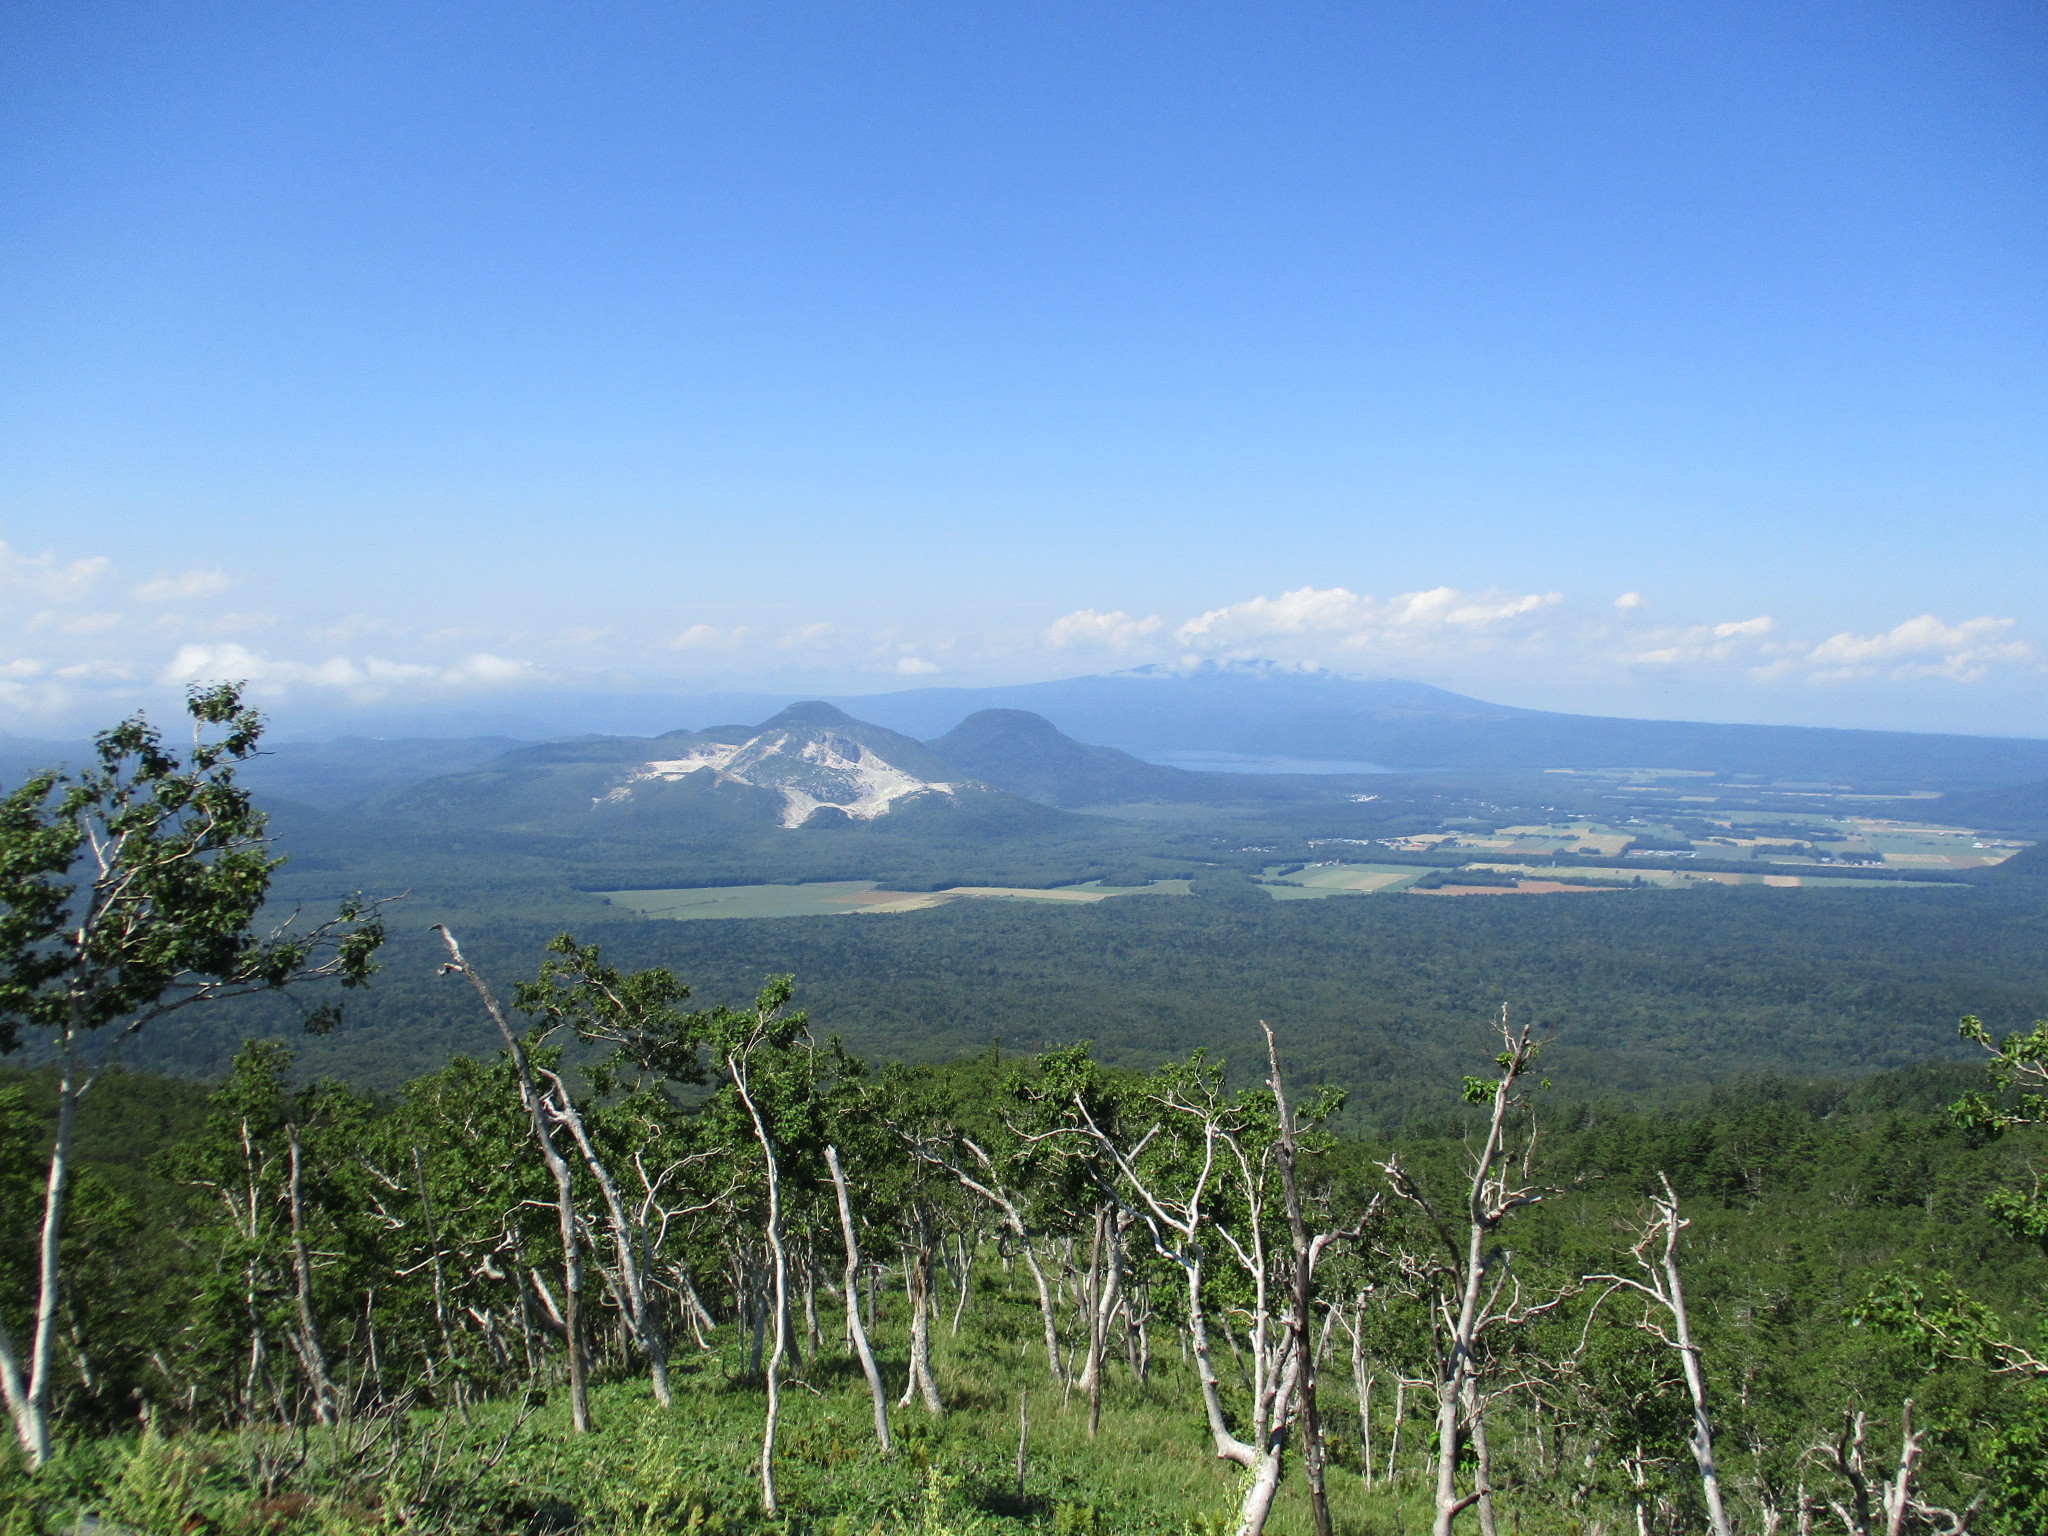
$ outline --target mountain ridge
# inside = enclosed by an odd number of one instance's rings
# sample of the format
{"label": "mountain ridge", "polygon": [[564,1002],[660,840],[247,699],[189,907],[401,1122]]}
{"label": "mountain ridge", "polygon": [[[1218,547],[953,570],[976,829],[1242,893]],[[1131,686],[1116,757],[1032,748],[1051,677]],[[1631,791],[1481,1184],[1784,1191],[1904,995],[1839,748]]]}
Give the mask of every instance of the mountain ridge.
{"label": "mountain ridge", "polygon": [[714,726],[702,731],[674,730],[650,737],[585,736],[515,748],[468,772],[439,776],[369,802],[371,812],[407,819],[525,831],[643,831],[666,824],[798,828],[877,820],[928,803],[998,797],[983,808],[1001,812],[1016,797],[971,778],[914,739],[854,717],[815,699],[787,707],[758,726]]}
{"label": "mountain ridge", "polygon": [[[428,743],[461,740],[439,727],[456,726],[469,734],[580,741],[567,727],[604,719],[607,735],[703,734],[754,730],[715,722],[771,716],[796,704],[829,706],[911,743],[935,740],[983,709],[1023,711],[1043,716],[1068,737],[1141,759],[1206,754],[1372,764],[1394,769],[1664,768],[1855,784],[1867,788],[1974,792],[2048,779],[2048,739],[1640,719],[1532,710],[1475,699],[1422,683],[1240,663],[1185,669],[1160,667],[990,688],[932,687],[821,699],[786,695],[520,695],[505,704],[523,716],[455,712],[391,714],[384,722],[417,734],[388,748],[431,771],[451,758]],[[315,778],[315,756],[364,756],[368,743],[346,749],[289,741],[304,721],[277,734],[287,743],[278,763],[251,769],[250,784],[288,795]],[[84,744],[0,742],[0,765],[14,775],[64,756],[81,761]],[[340,765],[325,803],[341,803],[351,785],[359,796],[390,787],[390,775],[353,761]],[[377,716],[354,716],[345,734],[361,739],[379,722]]]}

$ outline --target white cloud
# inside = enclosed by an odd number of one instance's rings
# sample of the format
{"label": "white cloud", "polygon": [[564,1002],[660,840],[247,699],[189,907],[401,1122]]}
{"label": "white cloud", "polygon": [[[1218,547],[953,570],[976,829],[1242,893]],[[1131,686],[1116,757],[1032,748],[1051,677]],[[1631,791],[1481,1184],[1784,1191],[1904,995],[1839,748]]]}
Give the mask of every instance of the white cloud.
{"label": "white cloud", "polygon": [[194,600],[215,596],[234,585],[234,579],[218,569],[196,569],[179,574],[164,576],[134,586],[130,592],[136,598],[147,601]]}
{"label": "white cloud", "polygon": [[1460,650],[1528,629],[1525,621],[1562,601],[1561,593],[1521,594],[1497,590],[1470,593],[1446,586],[1380,600],[1344,589],[1303,587],[1270,599],[1264,596],[1209,611],[1182,625],[1174,634],[1181,646],[1200,651],[1243,650],[1276,640],[1322,638],[1346,650],[1424,651],[1446,644]]}
{"label": "white cloud", "polygon": [[1746,620],[1635,632],[1633,644],[1646,647],[1622,655],[1624,663],[1659,666],[1725,662],[1735,658],[1753,659],[1758,653],[1758,644],[1777,627],[1770,615],[1760,615]]}
{"label": "white cloud", "polygon": [[895,672],[901,675],[911,676],[935,674],[942,670],[939,666],[927,660],[913,656],[904,656],[897,661],[894,668]]}
{"label": "white cloud", "polygon": [[337,657],[317,662],[302,662],[263,656],[235,643],[183,646],[158,676],[158,684],[168,686],[230,679],[248,682],[262,692],[279,694],[300,688],[337,689],[368,700],[408,686],[473,687],[503,686],[531,679],[537,674],[531,663],[480,652],[447,667],[382,659]]}
{"label": "white cloud", "polygon": [[133,679],[134,674],[128,667],[115,662],[89,661],[56,668],[52,675],[59,679],[70,681],[126,682]]}
{"label": "white cloud", "polygon": [[833,626],[828,622],[816,622],[801,626],[787,633],[777,642],[780,649],[794,649],[814,643],[832,632]]}
{"label": "white cloud", "polygon": [[442,670],[441,681],[451,685],[470,683],[492,686],[502,686],[526,680],[536,673],[532,664],[523,660],[501,657],[486,653],[475,653],[454,667]]}
{"label": "white cloud", "polygon": [[728,648],[738,644],[751,632],[743,627],[721,629],[707,624],[699,623],[691,626],[668,642],[669,647],[679,649]]}
{"label": "white cloud", "polygon": [[33,557],[20,554],[4,541],[0,541],[0,589],[28,590],[49,599],[63,600],[82,595],[111,570],[111,562],[105,557],[89,557],[61,564],[52,552]]}
{"label": "white cloud", "polygon": [[46,611],[35,614],[23,627],[30,632],[49,630],[71,635],[90,635],[103,633],[119,627],[123,621],[123,615],[112,612],[95,612],[64,614],[53,611]]}
{"label": "white cloud", "polygon": [[1818,642],[1779,636],[1779,624],[1769,615],[1680,629],[1637,631],[1634,650],[1620,656],[1624,663],[1657,666],[1741,664],[1757,682],[1797,677],[1818,684],[1884,677],[1895,679],[1941,678],[1959,682],[1975,682],[1994,668],[2039,665],[2039,651],[2027,641],[2006,638],[2015,621],[1982,616],[1953,624],[1925,614],[1873,635],[1845,631]]}
{"label": "white cloud", "polygon": [[166,612],[158,614],[154,620],[155,628],[174,635],[193,634],[212,636],[225,636],[249,633],[274,627],[281,622],[281,616],[275,613],[255,611],[237,611],[204,618],[197,618],[182,612]]}
{"label": "white cloud", "polygon": [[1613,605],[1616,609],[1625,613],[1635,611],[1648,606],[1647,601],[1639,592],[1629,591],[1616,598]]}
{"label": "white cloud", "polygon": [[1122,610],[1103,613],[1091,608],[1077,611],[1061,617],[1044,631],[1043,639],[1053,647],[1094,646],[1125,650],[1162,628],[1164,620],[1154,614],[1138,620]]}
{"label": "white cloud", "polygon": [[2015,625],[2011,618],[1978,617],[1950,625],[1932,614],[1922,614],[1875,636],[1843,631],[1818,644],[1802,656],[1782,662],[1769,669],[1772,674],[1803,667],[1814,681],[1836,681],[1875,676],[1888,670],[1893,678],[1935,677],[1974,682],[1995,666],[2035,664],[2039,654],[2029,642],[1998,639]]}

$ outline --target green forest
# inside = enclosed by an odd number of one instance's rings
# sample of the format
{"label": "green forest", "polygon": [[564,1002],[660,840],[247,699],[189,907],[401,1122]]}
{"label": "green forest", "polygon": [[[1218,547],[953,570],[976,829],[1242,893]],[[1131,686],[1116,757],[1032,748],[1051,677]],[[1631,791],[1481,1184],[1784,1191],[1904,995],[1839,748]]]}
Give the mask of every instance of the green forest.
{"label": "green forest", "polygon": [[194,693],[195,747],[175,750],[139,719],[107,732],[84,768],[33,776],[0,801],[0,1043],[21,1062],[0,1076],[0,1374],[13,1430],[0,1474],[0,1533],[278,1532],[1309,1533],[2036,1532],[2048,1525],[2048,1347],[2038,1338],[2048,1219],[2037,1176],[2048,1109],[2039,890],[2026,858],[1962,888],[1810,893],[1739,888],[1589,901],[1270,901],[1238,867],[1215,866],[1185,900],[933,910],[908,923],[842,919],[683,924],[497,915],[344,893],[278,902],[282,839],[236,778],[263,729],[232,687]]}

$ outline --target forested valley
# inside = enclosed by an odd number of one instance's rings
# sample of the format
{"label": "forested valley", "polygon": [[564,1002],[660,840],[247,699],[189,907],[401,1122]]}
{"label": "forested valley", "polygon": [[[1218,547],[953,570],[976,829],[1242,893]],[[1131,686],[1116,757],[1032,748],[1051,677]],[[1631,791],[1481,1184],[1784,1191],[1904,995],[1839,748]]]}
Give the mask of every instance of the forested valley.
{"label": "forested valley", "polygon": [[[0,1082],[0,1372],[14,1432],[0,1480],[1,1531],[895,1532],[1314,1532],[2035,1532],[2048,1523],[2048,1367],[2038,1335],[2048,1218],[2035,1173],[2048,1106],[2048,1028],[2011,1017],[2031,980],[2010,954],[2039,923],[2025,891],[1856,895],[1823,910],[1896,931],[1864,997],[1815,981],[1798,1020],[1835,1015],[1847,1079],[1767,1047],[1789,980],[1750,989],[1748,1073],[1710,1072],[1674,1004],[1653,1052],[1623,1049],[1640,1019],[1575,1042],[1572,993],[1683,910],[1667,904],[1608,952],[1562,956],[1538,1002],[1500,1004],[1497,976],[1442,977],[1429,1048],[1342,1050],[1281,1010],[1095,1049],[1102,1014],[1077,996],[963,1021],[929,1061],[862,1040],[786,974],[734,984],[758,956],[728,954],[714,975],[650,963],[625,943],[501,926],[487,950],[370,899],[270,922],[275,849],[235,773],[262,729],[231,688],[194,695],[199,744],[182,757],[139,721],[103,736],[96,767],[32,779],[0,803],[0,1045],[33,1051]],[[390,984],[471,1030],[467,1052],[356,1079],[307,1069]],[[121,1068],[106,1047],[233,1018],[260,1025],[210,1082]],[[1928,1013],[1958,995],[1975,960],[2003,968],[1988,1023],[1922,1016],[1913,1041],[1848,1044],[1878,1008]],[[1277,913],[1252,932],[1289,935],[1305,988],[1357,919]],[[1234,901],[1225,880],[1154,963],[1198,989],[1206,920]],[[1899,951],[1947,942],[1949,970],[1922,997]],[[1498,918],[1460,907],[1454,946],[1484,946]],[[1141,914],[1076,942],[1128,942],[1162,920]],[[1730,900],[1760,951],[1775,908]]]}

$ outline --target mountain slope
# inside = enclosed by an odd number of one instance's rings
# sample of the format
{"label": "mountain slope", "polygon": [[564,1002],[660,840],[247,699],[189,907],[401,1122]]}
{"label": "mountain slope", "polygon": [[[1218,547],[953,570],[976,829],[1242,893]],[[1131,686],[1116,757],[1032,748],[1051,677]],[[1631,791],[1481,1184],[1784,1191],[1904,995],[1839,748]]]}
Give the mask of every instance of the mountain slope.
{"label": "mountain slope", "polygon": [[1927,807],[1928,816],[2031,838],[2048,837],[2048,780],[1947,797]]}
{"label": "mountain slope", "polygon": [[964,774],[1042,804],[1069,808],[1140,802],[1245,806],[1344,798],[1360,782],[1352,777],[1201,772],[1152,763],[1114,748],[1086,744],[1065,734],[1042,715],[1022,710],[992,709],[975,712],[945,735],[925,743],[936,754]]}
{"label": "mountain slope", "polygon": [[952,811],[1036,824],[1044,814],[1013,796],[965,777],[919,742],[814,701],[789,707],[758,727],[726,726],[648,738],[604,737],[545,743],[511,751],[478,769],[417,784],[374,804],[382,814],[446,827],[633,837],[663,831],[814,828]]}
{"label": "mountain slope", "polygon": [[1113,748],[1088,745],[1069,737],[1041,715],[1016,709],[989,709],[973,713],[947,733],[926,743],[932,752],[970,776],[1040,803],[1066,807],[1187,797],[1190,781],[1203,776],[1151,763]]}

